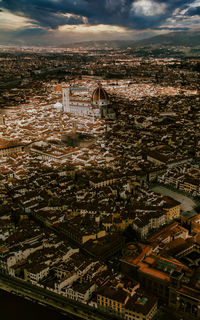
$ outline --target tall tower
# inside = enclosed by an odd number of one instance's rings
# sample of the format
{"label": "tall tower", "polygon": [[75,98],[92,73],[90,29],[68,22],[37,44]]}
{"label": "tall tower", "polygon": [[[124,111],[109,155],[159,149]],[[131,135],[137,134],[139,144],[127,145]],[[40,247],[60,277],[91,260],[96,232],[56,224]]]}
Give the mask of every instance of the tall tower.
{"label": "tall tower", "polygon": [[62,94],[63,106],[63,111],[66,112],[70,112],[70,103],[69,98],[70,88],[63,88]]}
{"label": "tall tower", "polygon": [[0,125],[1,125],[5,124],[5,120],[3,115],[1,113],[0,116]]}
{"label": "tall tower", "polygon": [[77,131],[77,124],[74,122],[73,121],[72,128],[72,134],[75,135]]}

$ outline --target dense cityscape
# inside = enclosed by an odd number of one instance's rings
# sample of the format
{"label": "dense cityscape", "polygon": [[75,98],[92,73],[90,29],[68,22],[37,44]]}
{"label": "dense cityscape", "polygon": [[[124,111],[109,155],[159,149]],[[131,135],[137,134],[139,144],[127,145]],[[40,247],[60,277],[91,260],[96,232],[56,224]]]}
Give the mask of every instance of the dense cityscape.
{"label": "dense cityscape", "polygon": [[5,47],[0,54],[1,78],[0,159],[0,288],[28,298],[63,312],[85,319],[165,320],[170,314],[171,319],[199,319],[200,315],[200,113],[200,59],[156,56],[138,57],[129,50],[114,49],[78,48],[47,51],[39,48],[13,50]]}

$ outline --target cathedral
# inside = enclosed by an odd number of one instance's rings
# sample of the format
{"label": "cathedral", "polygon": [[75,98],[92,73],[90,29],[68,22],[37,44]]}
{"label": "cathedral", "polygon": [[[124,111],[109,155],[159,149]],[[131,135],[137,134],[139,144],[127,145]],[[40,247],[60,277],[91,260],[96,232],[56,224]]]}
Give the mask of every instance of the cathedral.
{"label": "cathedral", "polygon": [[72,87],[66,88],[63,89],[63,111],[69,113],[70,113],[81,116],[90,116],[99,118],[114,119],[115,119],[116,116],[114,111],[110,106],[110,102],[109,97],[106,91],[102,88],[101,84],[99,84],[99,85],[94,91],[91,98],[87,98],[76,96],[78,95],[73,95],[73,90],[81,90],[81,88],[76,88]]}

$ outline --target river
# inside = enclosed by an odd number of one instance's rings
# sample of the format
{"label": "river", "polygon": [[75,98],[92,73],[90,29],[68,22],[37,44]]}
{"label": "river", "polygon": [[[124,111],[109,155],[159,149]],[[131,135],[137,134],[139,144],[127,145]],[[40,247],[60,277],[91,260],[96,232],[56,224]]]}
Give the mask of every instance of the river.
{"label": "river", "polygon": [[25,299],[16,295],[11,294],[7,292],[0,290],[0,316],[1,320],[47,320],[45,319],[52,320],[73,320],[76,318],[73,316],[71,317],[67,315],[61,314],[58,312],[49,308]]}

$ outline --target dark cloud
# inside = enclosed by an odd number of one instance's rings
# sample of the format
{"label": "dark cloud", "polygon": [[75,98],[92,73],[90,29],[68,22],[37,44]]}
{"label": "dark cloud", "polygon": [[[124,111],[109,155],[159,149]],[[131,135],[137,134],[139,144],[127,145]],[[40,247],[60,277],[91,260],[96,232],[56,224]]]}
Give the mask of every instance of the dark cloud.
{"label": "dark cloud", "polygon": [[193,8],[193,7],[189,9],[186,14],[187,15],[189,16],[200,15],[200,7]]}
{"label": "dark cloud", "polygon": [[158,30],[163,31],[163,30],[174,31],[187,31],[190,29],[187,27],[172,27],[174,28],[170,27],[172,28],[168,27],[164,27],[160,28],[162,27],[156,27],[158,28],[154,28],[154,30]]}
{"label": "dark cloud", "polygon": [[47,33],[44,29],[40,28],[28,28],[24,29],[21,29],[14,32],[15,37],[19,38],[20,37],[26,38],[27,37],[33,37],[31,36],[35,37],[39,36],[44,35]]}
{"label": "dark cloud", "polygon": [[[148,29],[161,30],[184,30],[184,28],[168,27],[167,23],[167,19],[171,17],[176,9],[182,10],[188,8],[189,4],[194,3],[195,0],[1,0],[0,4],[1,10],[7,10],[12,13],[19,16],[25,17],[34,26],[31,28],[23,29],[13,32],[13,39],[33,39],[37,42],[37,37],[41,39],[45,39],[52,36],[52,30],[56,31],[59,26],[66,25],[74,25],[86,23],[93,25],[103,24],[108,25],[116,25],[124,27],[130,30],[144,30]],[[191,16],[196,14],[200,14],[200,8],[195,8],[191,7],[186,14]],[[138,1],[143,1],[142,5],[138,4]],[[4,36],[0,30],[0,38]],[[172,19],[177,19],[174,15]],[[160,27],[165,24],[165,28]],[[145,6],[144,1],[147,1]],[[3,30],[4,34],[7,31]]]}
{"label": "dark cloud", "polygon": [[189,0],[179,0],[155,1],[159,7],[160,3],[166,4],[165,12],[162,14],[157,14],[150,16],[140,15],[132,10],[132,4],[137,2],[132,0],[56,0],[13,0],[1,0],[1,7],[6,9],[16,14],[35,20],[39,26],[49,28],[56,29],[58,26],[66,24],[79,24],[84,22],[80,17],[75,18],[75,17],[68,18],[63,16],[63,14],[69,13],[74,15],[83,16],[88,19],[89,24],[102,24],[117,25],[135,29],[142,29],[159,26],[160,23],[165,21],[169,17],[176,8],[184,8],[185,5],[192,2]]}

